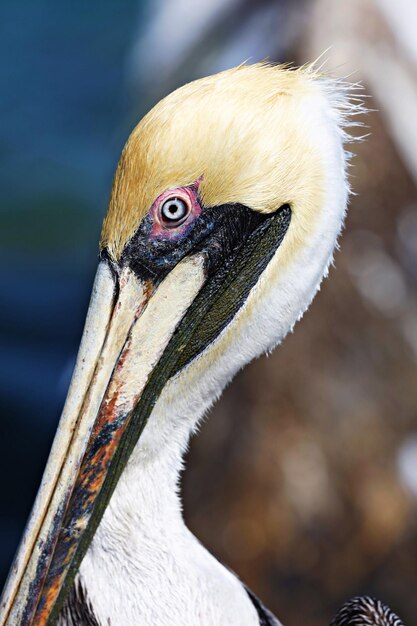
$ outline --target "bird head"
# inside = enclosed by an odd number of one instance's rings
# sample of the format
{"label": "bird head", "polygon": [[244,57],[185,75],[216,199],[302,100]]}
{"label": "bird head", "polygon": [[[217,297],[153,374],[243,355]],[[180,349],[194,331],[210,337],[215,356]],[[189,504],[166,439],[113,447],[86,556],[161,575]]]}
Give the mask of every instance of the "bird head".
{"label": "bird head", "polygon": [[3,597],[1,624],[41,625],[52,624],[126,464],[134,459],[139,442],[152,454],[189,429],[241,366],[279,343],[309,305],[327,271],[345,215],[348,190],[346,178],[345,125],[349,115],[361,108],[348,100],[344,85],[323,77],[310,66],[295,70],[264,63],[235,68],[185,85],[158,103],[134,129],[121,155],[102,232],[99,265],[75,371],[41,487]]}

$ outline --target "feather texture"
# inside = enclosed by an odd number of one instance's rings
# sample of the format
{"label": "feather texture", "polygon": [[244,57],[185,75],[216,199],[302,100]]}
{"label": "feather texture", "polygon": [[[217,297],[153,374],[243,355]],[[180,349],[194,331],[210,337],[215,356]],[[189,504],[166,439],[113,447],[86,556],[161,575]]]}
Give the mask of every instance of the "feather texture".
{"label": "feather texture", "polygon": [[392,610],[379,600],[366,596],[357,596],[344,604],[332,621],[330,626],[403,626],[402,621]]}

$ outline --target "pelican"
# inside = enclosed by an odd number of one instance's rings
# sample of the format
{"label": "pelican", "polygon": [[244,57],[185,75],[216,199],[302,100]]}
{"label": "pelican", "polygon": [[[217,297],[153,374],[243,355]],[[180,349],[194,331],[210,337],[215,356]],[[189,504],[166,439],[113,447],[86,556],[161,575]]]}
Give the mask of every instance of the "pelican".
{"label": "pelican", "polygon": [[343,223],[348,196],[346,144],[351,117],[362,109],[343,83],[324,77],[312,65],[297,69],[264,63],[242,66],[189,83],[164,98],[135,127],[124,148],[115,175],[108,212],[103,225],[98,268],[76,366],[55,439],[36,500],[2,597],[0,625],[6,626],[260,626],[280,623],[234,574],[216,560],[187,529],[183,519],[178,486],[183,454],[200,420],[237,371],[254,358],[275,348],[303,315],[327,273]]}

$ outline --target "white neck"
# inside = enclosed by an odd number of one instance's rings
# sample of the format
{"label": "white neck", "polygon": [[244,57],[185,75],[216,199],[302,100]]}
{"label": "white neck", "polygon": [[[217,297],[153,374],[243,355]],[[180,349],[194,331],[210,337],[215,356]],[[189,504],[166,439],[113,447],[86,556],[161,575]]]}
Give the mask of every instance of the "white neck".
{"label": "white neck", "polygon": [[259,626],[258,616],[241,583],[200,545],[184,524],[177,487],[185,438],[177,444],[160,448],[158,453],[153,453],[144,442],[139,445],[119,482],[90,548],[80,567],[80,577],[100,625],[125,626],[136,624],[143,626],[194,626],[198,624],[205,626]]}

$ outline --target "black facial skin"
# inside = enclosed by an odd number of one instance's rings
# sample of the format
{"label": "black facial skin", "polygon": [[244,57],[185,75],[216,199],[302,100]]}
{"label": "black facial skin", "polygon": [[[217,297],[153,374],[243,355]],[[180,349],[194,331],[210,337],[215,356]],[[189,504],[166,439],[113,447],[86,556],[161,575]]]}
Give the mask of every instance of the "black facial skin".
{"label": "black facial skin", "polygon": [[217,207],[204,209],[199,217],[190,225],[185,233],[176,238],[170,238],[164,239],[150,236],[153,226],[151,217],[147,215],[134,236],[127,245],[121,257],[120,266],[129,266],[141,280],[150,279],[155,286],[169,273],[178,262],[191,253],[204,252],[206,260],[206,272],[209,277],[226,263],[245,242],[248,236],[252,232],[263,222],[270,219],[270,215],[265,215],[239,204],[227,204]]}

